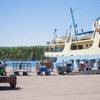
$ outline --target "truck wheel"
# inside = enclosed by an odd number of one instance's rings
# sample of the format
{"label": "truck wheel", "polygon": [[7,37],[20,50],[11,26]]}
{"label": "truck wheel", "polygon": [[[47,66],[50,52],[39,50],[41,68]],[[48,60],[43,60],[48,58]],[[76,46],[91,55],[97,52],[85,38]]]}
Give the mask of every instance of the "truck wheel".
{"label": "truck wheel", "polygon": [[79,69],[79,73],[81,70],[82,69]]}
{"label": "truck wheel", "polygon": [[61,72],[61,71],[57,70],[57,71],[60,76]]}
{"label": "truck wheel", "polygon": [[19,76],[19,72],[15,71],[14,74],[15,75]]}
{"label": "truck wheel", "polygon": [[11,88],[13,89],[16,88],[16,83],[9,83]]}
{"label": "truck wheel", "polygon": [[98,70],[100,70],[100,67],[98,67]]}
{"label": "truck wheel", "polygon": [[51,75],[50,71],[46,72],[45,71],[45,75]]}
{"label": "truck wheel", "polygon": [[23,72],[23,75],[26,76],[29,74],[27,72]]}
{"label": "truck wheel", "polygon": [[45,75],[49,75],[49,73],[47,72],[45,72]]}
{"label": "truck wheel", "polygon": [[60,75],[61,75],[61,73],[57,73]]}
{"label": "truck wheel", "polygon": [[64,75],[64,72],[58,72],[59,75]]}
{"label": "truck wheel", "polygon": [[43,75],[43,73],[41,72],[37,72],[37,75]]}
{"label": "truck wheel", "polygon": [[40,72],[37,72],[37,75],[40,75]]}

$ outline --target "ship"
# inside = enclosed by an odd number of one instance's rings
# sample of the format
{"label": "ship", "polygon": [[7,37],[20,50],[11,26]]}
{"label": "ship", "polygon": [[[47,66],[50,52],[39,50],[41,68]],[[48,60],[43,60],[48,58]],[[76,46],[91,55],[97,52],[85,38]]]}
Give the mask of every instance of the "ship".
{"label": "ship", "polygon": [[73,65],[74,64],[73,66],[77,66],[77,63],[74,63],[77,62],[79,60],[94,60],[99,59],[100,61],[100,17],[96,19],[93,24],[93,29],[94,30],[90,31],[79,33],[76,35],[77,39],[69,36],[65,36],[63,37],[57,38],[48,44],[47,48],[44,54],[44,56],[50,59],[51,59],[57,63],[58,62],[68,61],[70,60],[74,62]]}

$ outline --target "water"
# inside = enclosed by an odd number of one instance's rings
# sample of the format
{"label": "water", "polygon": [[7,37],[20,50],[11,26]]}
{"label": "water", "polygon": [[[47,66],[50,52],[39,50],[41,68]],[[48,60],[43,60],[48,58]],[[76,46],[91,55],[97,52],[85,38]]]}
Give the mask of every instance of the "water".
{"label": "water", "polygon": [[[21,61],[6,61],[8,67],[13,67],[13,63],[20,63]],[[24,63],[30,63],[32,67],[34,67],[38,61],[22,61]]]}

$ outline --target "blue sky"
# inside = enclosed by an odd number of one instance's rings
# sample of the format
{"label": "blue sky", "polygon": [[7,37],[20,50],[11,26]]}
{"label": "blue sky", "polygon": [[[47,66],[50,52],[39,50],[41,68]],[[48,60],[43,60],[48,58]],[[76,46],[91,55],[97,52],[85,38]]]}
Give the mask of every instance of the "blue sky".
{"label": "blue sky", "polygon": [[78,25],[79,32],[80,31],[82,27],[85,30],[83,31],[92,30],[92,25],[94,20],[98,17],[100,17],[100,0],[0,0],[0,46],[23,46],[41,45],[45,45],[46,43],[46,41],[51,40],[53,37],[53,31],[56,27],[57,29],[57,35],[60,36],[64,35],[66,31],[72,23],[72,21],[70,11],[70,7],[72,7],[73,8],[75,20]]}

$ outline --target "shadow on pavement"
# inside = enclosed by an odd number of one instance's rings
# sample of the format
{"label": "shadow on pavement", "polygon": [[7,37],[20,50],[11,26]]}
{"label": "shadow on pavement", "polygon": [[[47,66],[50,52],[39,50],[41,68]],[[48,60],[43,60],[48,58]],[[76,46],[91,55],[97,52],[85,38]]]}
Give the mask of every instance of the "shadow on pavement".
{"label": "shadow on pavement", "polygon": [[11,88],[9,87],[11,86],[0,86],[0,91],[9,91],[16,90],[14,91],[19,90],[23,89],[19,87],[13,88],[15,89]]}

